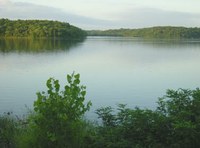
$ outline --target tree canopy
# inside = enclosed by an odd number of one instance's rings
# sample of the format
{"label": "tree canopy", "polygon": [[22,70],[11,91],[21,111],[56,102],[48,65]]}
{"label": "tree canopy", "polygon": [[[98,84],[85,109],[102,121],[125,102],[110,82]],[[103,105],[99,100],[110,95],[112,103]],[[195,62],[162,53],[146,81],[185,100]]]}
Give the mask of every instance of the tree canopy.
{"label": "tree canopy", "polygon": [[118,29],[113,29],[101,31],[99,30],[95,30],[87,31],[88,35],[95,36],[117,36],[134,37],[153,38],[177,38],[198,39],[200,38],[200,28],[190,28],[182,27],[164,26],[157,26],[159,27],[155,27],[136,29],[122,29],[124,28]]}
{"label": "tree canopy", "polygon": [[81,29],[77,27],[73,26],[68,23],[56,21],[44,20],[14,20],[4,19],[0,19],[0,37],[7,38],[14,37],[18,37],[37,38],[56,38],[69,39],[73,39],[82,38],[86,36],[86,32]]}

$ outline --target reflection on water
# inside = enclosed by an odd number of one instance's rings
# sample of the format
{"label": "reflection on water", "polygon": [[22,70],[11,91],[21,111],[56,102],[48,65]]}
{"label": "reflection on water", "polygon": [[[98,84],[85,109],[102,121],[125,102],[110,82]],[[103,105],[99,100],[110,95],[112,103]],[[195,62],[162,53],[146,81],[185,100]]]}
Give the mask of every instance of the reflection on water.
{"label": "reflection on water", "polygon": [[[177,48],[181,49],[181,47],[185,48],[186,47],[200,47],[200,40],[198,39],[147,39],[135,37],[100,37],[96,36],[94,37],[89,37],[91,40],[96,41],[101,41],[110,42],[118,44],[128,44],[133,43],[133,44],[151,47],[160,48],[158,47],[172,49],[177,47]],[[169,47],[173,47],[174,48],[169,48]]]}
{"label": "reflection on water", "polygon": [[61,50],[68,50],[72,47],[76,46],[77,44],[78,43],[83,42],[84,39],[80,40],[62,40],[44,39],[37,39],[19,38],[12,38],[8,39],[0,39],[0,52],[4,53],[15,52],[22,52],[33,53],[50,52],[57,52]]}
{"label": "reflection on water", "polygon": [[196,40],[182,39],[176,39],[178,40],[174,39],[173,40],[171,39],[162,39],[158,40],[157,38],[157,40],[153,39],[155,40],[151,39],[147,40],[148,39],[145,39],[140,43],[145,44],[148,46],[152,46],[156,48],[160,48],[161,46],[162,50],[164,48],[170,49],[169,50],[174,48],[178,48],[180,49],[189,47],[187,48],[190,48],[191,46],[194,47],[199,48],[200,46],[200,40]]}

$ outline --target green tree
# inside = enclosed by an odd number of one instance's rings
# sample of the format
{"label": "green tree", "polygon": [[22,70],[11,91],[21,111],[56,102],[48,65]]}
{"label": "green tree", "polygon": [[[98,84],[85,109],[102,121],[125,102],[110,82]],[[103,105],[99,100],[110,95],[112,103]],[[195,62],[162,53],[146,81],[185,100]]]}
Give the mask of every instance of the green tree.
{"label": "green tree", "polygon": [[200,144],[200,143],[197,137],[199,137],[200,135],[200,89],[198,88],[195,90],[180,89],[176,90],[168,90],[165,96],[159,99],[157,111],[164,115],[170,122],[167,127],[170,127],[169,139],[171,136],[171,143],[176,147],[190,147],[194,148],[199,146]]}
{"label": "green tree", "polygon": [[55,21],[41,20],[16,20],[0,19],[0,37],[7,38],[19,38],[23,37],[28,38],[42,38],[69,39],[81,39],[85,37],[86,35],[85,31],[77,27],[73,26],[68,23]]}
{"label": "green tree", "polygon": [[127,148],[135,147],[140,148],[169,148],[167,147],[174,148],[197,148],[200,144],[199,140],[200,134],[200,89],[196,88],[198,89],[192,90],[183,89],[173,90],[167,90],[166,95],[159,99],[158,106],[156,110],[143,109],[138,108],[132,109],[126,108],[126,106],[122,104],[118,106],[118,111],[116,111],[110,107],[104,107],[97,110],[97,113],[100,119],[102,119],[102,124],[97,127],[97,135],[95,141],[94,139],[93,147],[122,148],[120,147]]}
{"label": "green tree", "polygon": [[48,89],[46,93],[42,92],[37,93],[37,97],[39,98],[35,101],[34,105],[35,115],[33,119],[33,128],[37,131],[37,146],[40,147],[64,148],[81,147],[82,143],[82,120],[81,120],[85,112],[88,111],[91,105],[91,102],[88,102],[85,106],[84,102],[86,93],[86,87],[80,85],[80,79],[79,81],[80,75],[78,74],[73,74],[71,75],[67,75],[67,80],[69,84],[65,86],[63,91],[60,90],[60,86],[59,81],[52,78],[49,79],[46,84]]}

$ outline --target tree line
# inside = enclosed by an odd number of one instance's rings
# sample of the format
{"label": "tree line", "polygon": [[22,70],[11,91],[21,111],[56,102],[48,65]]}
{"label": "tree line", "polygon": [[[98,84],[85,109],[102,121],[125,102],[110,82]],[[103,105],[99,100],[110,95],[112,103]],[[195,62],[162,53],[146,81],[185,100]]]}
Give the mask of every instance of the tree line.
{"label": "tree line", "polygon": [[116,36],[133,37],[152,38],[175,38],[182,39],[180,38],[193,39],[199,39],[200,37],[200,28],[195,27],[195,28],[178,27],[168,26],[157,26],[159,27],[155,27],[136,29],[123,29],[125,28],[117,29],[113,29],[101,31],[102,30],[95,30],[87,31],[87,34],[91,36]]}
{"label": "tree line", "polygon": [[112,29],[101,31],[103,30],[93,30],[85,31],[68,23],[64,22],[45,20],[18,20],[0,19],[0,37],[3,38],[21,37],[32,38],[52,38],[73,39],[82,38],[86,36],[86,35],[93,36],[117,36],[132,37],[153,38],[175,38],[182,39],[180,38],[195,39],[199,39],[200,37],[200,28],[195,27],[193,28],[180,27],[166,26],[160,26],[147,28],[135,29],[123,29],[125,28],[117,29]]}
{"label": "tree line", "polygon": [[34,111],[25,118],[17,118],[9,113],[0,116],[0,147],[9,148],[31,148],[29,147],[38,148],[103,148],[101,147],[108,148],[198,148],[200,144],[199,138],[200,136],[200,90],[199,88],[192,90],[185,89],[171,90],[167,90],[166,95],[158,99],[158,104],[156,110],[135,108],[128,108],[123,104],[119,104],[117,110],[111,107],[103,107],[96,110],[97,115],[101,119],[101,123],[93,123],[83,118],[84,114],[89,110],[92,104],[89,100],[86,104],[85,101],[87,87],[80,85],[80,75],[74,73],[71,75],[67,75],[67,83],[62,90],[58,80],[51,78],[46,81],[47,91],[37,92],[37,99],[33,104]]}
{"label": "tree line", "polygon": [[86,36],[86,32],[79,28],[69,24],[70,23],[56,21],[44,20],[14,20],[4,19],[0,19],[0,37],[5,38],[19,37],[34,38],[56,38],[69,39],[73,39],[82,38]]}

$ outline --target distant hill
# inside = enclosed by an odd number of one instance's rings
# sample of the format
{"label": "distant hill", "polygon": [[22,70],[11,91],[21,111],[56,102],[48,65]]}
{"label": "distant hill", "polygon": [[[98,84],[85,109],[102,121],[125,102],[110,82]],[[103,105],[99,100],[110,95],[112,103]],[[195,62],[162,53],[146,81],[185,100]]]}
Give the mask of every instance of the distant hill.
{"label": "distant hill", "polygon": [[75,39],[82,38],[86,36],[86,32],[79,28],[71,25],[68,23],[60,22],[56,21],[42,20],[14,20],[4,19],[0,19],[0,37],[7,38],[18,37],[37,38],[54,38],[71,39]]}
{"label": "distant hill", "polygon": [[134,37],[153,38],[181,38],[196,39],[200,39],[200,28],[191,28],[181,27],[165,26],[161,27],[157,26],[159,27],[144,28],[140,29],[112,29],[103,31],[97,30],[95,30],[87,31],[87,34],[91,36],[117,36]]}

